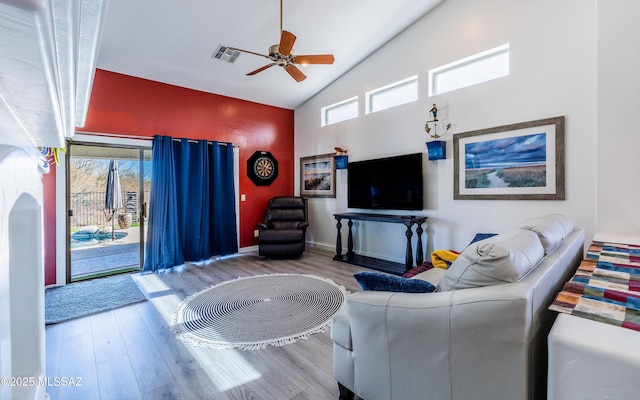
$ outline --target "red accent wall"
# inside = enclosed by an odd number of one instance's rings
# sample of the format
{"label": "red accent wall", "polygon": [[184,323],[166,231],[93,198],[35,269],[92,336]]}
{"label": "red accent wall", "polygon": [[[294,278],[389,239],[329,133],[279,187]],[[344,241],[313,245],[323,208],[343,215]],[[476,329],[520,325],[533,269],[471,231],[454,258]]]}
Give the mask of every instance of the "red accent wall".
{"label": "red accent wall", "polygon": [[[257,241],[253,234],[257,223],[263,220],[268,199],[276,195],[294,195],[294,111],[214,94],[188,89],[97,69],[95,76],[86,125],[76,131],[80,132],[118,134],[149,137],[158,134],[182,138],[215,140],[239,144],[240,193],[246,195],[246,202],[240,202],[240,247],[256,245]],[[279,177],[269,186],[256,186],[247,176],[247,159],[256,151],[270,151],[278,161]]]}

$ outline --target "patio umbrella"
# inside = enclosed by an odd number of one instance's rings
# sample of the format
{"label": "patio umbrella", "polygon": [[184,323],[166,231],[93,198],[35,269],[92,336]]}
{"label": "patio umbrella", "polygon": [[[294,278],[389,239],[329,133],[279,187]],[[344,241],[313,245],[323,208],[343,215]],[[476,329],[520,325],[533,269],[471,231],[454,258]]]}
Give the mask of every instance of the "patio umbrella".
{"label": "patio umbrella", "polygon": [[115,240],[115,212],[119,209],[123,207],[122,193],[119,176],[117,160],[110,160],[106,186],[105,205],[106,210],[111,213],[112,233],[112,240]]}

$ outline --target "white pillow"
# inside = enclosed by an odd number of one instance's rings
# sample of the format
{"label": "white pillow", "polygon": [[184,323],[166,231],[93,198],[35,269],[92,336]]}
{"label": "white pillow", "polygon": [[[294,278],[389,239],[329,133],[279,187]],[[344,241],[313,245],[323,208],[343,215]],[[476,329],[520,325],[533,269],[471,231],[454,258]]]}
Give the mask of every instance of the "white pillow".
{"label": "white pillow", "polygon": [[544,250],[537,235],[530,230],[518,229],[512,229],[506,232],[472,244],[466,248],[452,264],[438,284],[438,291],[488,286],[497,284],[517,282],[523,278],[538,265],[544,256]]}
{"label": "white pillow", "polygon": [[550,214],[548,215],[532,218],[524,222],[521,228],[536,232],[545,251],[545,255],[550,253],[556,249],[561,244],[564,239],[573,229],[573,224],[569,218],[560,214]]}

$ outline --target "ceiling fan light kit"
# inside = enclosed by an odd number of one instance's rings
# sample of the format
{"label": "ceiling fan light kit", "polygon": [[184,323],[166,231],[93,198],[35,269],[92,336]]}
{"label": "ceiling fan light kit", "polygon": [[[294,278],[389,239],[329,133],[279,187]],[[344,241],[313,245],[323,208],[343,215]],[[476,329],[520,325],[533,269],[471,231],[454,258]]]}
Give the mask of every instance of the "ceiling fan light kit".
{"label": "ceiling fan light kit", "polygon": [[259,56],[269,59],[271,63],[245,74],[249,76],[255,75],[273,66],[281,66],[295,81],[300,82],[306,78],[306,76],[295,64],[305,66],[311,64],[333,64],[334,60],[334,56],[330,54],[302,55],[295,55],[293,51],[293,46],[296,40],[296,36],[292,33],[282,29],[282,0],[280,2],[280,29],[281,33],[280,42],[271,46],[267,55],[254,52],[233,47],[227,47],[230,51],[242,52]]}

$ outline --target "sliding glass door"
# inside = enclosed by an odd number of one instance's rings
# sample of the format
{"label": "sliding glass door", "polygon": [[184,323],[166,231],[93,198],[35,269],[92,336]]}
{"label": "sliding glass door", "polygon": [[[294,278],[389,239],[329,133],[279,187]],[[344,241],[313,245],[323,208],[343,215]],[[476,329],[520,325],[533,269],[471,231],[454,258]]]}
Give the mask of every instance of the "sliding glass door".
{"label": "sliding glass door", "polygon": [[68,207],[67,230],[67,283],[75,281],[120,273],[140,270],[144,260],[144,246],[146,239],[146,205],[148,201],[151,179],[151,149],[121,146],[73,143],[69,145],[67,157],[67,201]]}

